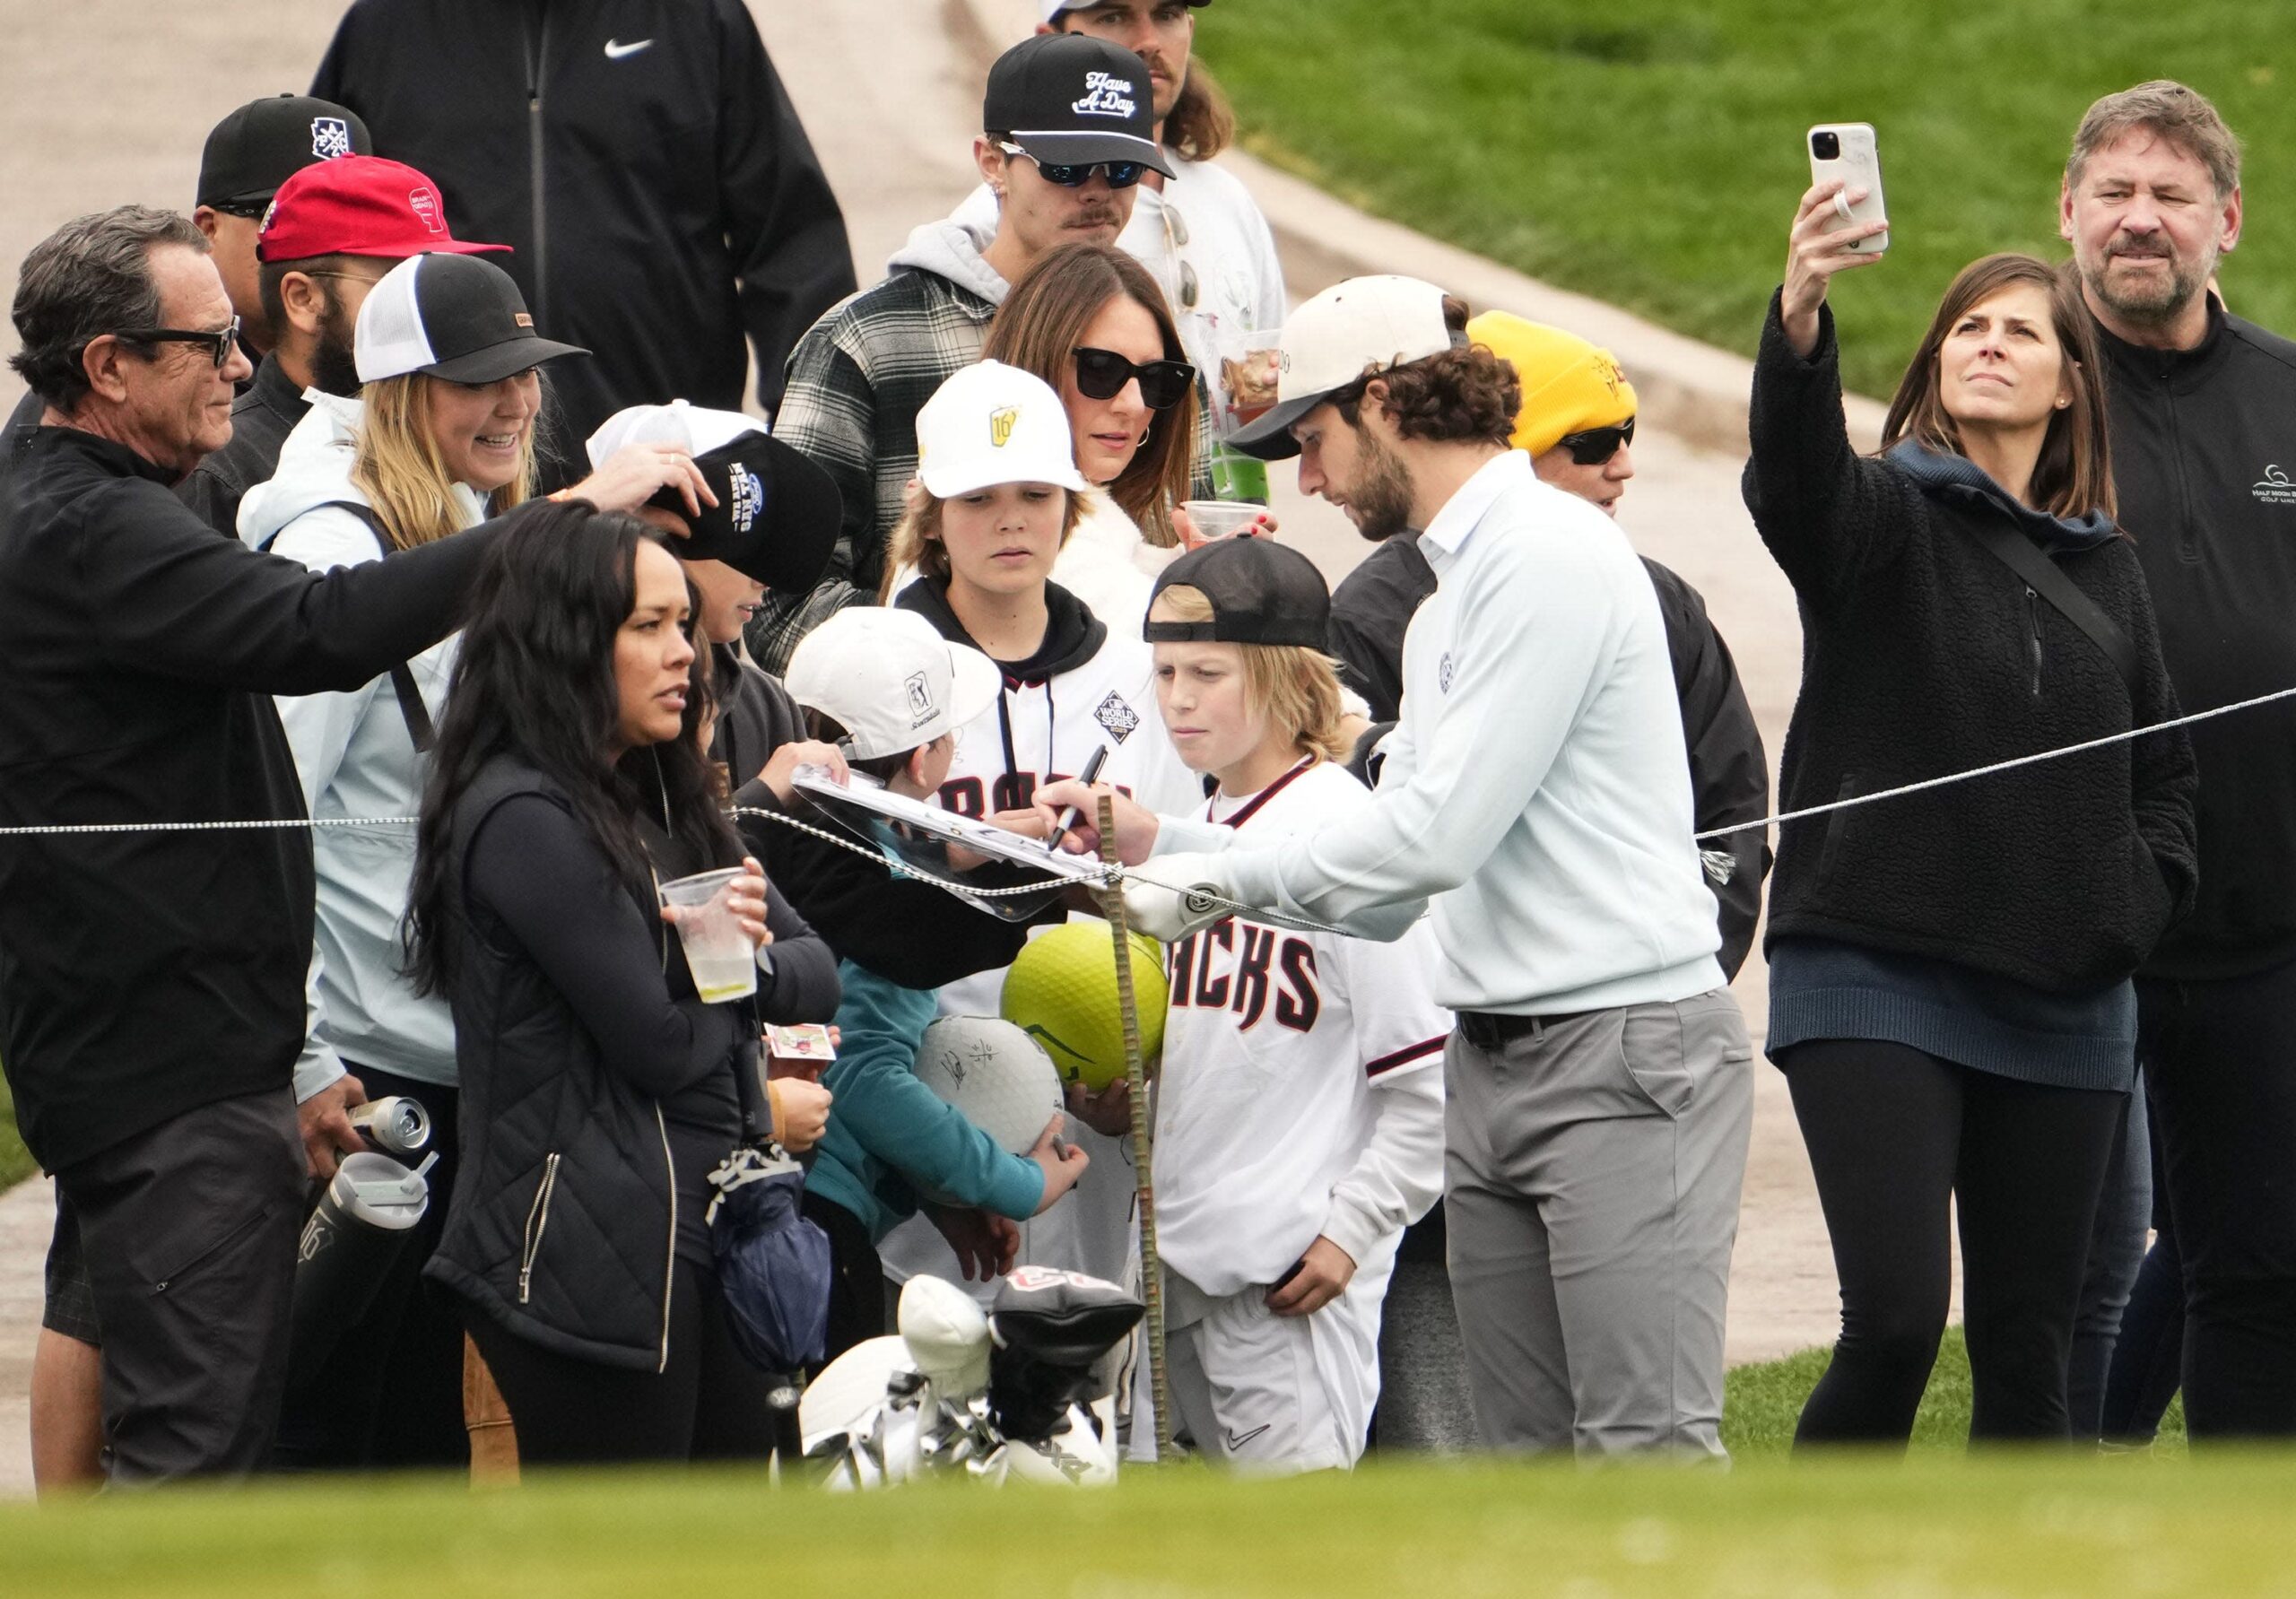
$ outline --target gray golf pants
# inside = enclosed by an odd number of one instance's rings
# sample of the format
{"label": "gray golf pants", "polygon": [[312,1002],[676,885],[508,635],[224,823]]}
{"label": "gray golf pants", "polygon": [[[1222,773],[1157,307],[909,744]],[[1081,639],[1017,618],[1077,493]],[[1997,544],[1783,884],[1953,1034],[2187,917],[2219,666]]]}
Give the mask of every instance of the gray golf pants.
{"label": "gray golf pants", "polygon": [[1535,1026],[1487,1050],[1455,1030],[1446,1054],[1448,1255],[1477,1424],[1486,1446],[1509,1451],[1574,1449],[1584,1456],[1648,1449],[1720,1457],[1726,1299],[1752,1119],[1752,1051],[1743,1017],[1726,989],[1688,999],[1587,1012]]}

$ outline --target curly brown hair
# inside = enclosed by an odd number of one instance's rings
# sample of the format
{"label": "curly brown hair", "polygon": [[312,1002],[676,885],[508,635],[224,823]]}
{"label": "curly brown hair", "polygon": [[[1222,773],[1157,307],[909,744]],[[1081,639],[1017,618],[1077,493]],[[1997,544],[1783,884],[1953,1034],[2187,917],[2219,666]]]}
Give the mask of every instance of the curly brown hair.
{"label": "curly brown hair", "polygon": [[1441,442],[1482,441],[1509,448],[1521,397],[1521,384],[1512,364],[1483,346],[1465,343],[1470,308],[1456,297],[1446,295],[1443,303],[1445,320],[1455,338],[1455,348],[1393,367],[1368,369],[1362,378],[1332,401],[1349,427],[1360,428],[1360,407],[1371,382],[1383,385],[1382,408],[1404,438]]}

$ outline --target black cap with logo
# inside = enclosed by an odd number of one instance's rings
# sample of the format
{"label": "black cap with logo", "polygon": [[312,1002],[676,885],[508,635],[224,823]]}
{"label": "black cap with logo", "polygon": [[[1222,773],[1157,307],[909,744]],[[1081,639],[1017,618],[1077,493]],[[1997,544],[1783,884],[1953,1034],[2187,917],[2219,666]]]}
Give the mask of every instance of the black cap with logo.
{"label": "black cap with logo", "polygon": [[230,113],[212,129],[204,146],[195,204],[256,217],[292,174],[316,162],[342,156],[373,154],[369,129],[355,113],[330,102],[308,97],[284,94],[252,101]]}
{"label": "black cap with logo", "polygon": [[1173,172],[1154,138],[1149,69],[1137,55],[1107,40],[1075,32],[1034,35],[1000,56],[988,74],[982,127],[990,132],[1008,135],[1031,156],[1051,165],[1085,165],[1112,161],[1137,162],[1171,178]]}
{"label": "black cap with logo", "polygon": [[1154,594],[1177,585],[1196,588],[1209,600],[1214,615],[1207,621],[1146,621],[1142,637],[1149,642],[1223,642],[1325,648],[1328,640],[1329,591],[1318,567],[1300,552],[1264,538],[1236,536],[1206,544],[1171,561],[1156,579]]}
{"label": "black cap with logo", "polygon": [[354,360],[361,384],[417,372],[465,384],[487,384],[520,373],[561,356],[589,354],[587,350],[539,337],[516,283],[501,268],[477,256],[433,253],[408,257],[378,281],[361,307],[354,333]]}

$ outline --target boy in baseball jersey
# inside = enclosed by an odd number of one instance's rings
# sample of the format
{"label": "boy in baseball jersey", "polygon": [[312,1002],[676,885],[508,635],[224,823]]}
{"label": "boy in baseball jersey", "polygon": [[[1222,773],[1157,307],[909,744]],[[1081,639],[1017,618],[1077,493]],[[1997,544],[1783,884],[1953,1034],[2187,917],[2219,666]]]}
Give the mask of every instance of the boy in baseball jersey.
{"label": "boy in baseball jersey", "polygon": [[[1361,1453],[1378,1387],[1378,1342],[1382,1302],[1401,1233],[1440,1196],[1443,1162],[1441,1051],[1452,1019],[1430,998],[1436,955],[1423,925],[1391,946],[1232,916],[1178,942],[1169,949],[1170,995],[1152,1157],[1175,1428],[1205,1455],[1256,1469],[1302,1471],[1351,1466]],[[1205,820],[1258,834],[1310,832],[1368,803],[1369,792],[1344,769],[1339,684],[1322,650],[1329,595],[1313,564],[1297,552],[1260,539],[1234,539],[1207,545],[1175,561],[1161,578],[1144,633],[1154,647],[1159,709],[1182,760],[1219,784],[1198,812]]]}

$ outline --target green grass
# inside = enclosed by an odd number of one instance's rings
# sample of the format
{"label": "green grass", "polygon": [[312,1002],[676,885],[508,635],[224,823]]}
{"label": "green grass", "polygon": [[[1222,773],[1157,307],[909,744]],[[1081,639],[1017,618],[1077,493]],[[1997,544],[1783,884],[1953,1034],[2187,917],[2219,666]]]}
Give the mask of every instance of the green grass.
{"label": "green grass", "polygon": [[0,1508],[0,1593],[52,1595],[164,1593],[233,1599],[394,1594],[517,1595],[729,1593],[1170,1599],[1226,1594],[1317,1599],[1556,1595],[1579,1599],[1889,1595],[2287,1595],[2296,1585],[2289,1562],[2287,1508],[2296,1495],[2296,1452],[2187,1459],[2179,1446],[2138,1457],[1958,1450],[1967,1415],[1967,1364],[1950,1338],[1911,1456],[1784,1460],[1794,1413],[1824,1363],[1822,1351],[1732,1374],[1730,1472],[1641,1465],[1582,1472],[1562,1463],[1375,1464],[1351,1476],[1276,1482],[1242,1481],[1195,1468],[1133,1472],[1114,1492],[983,1491],[951,1483],[861,1498],[771,1489],[758,1472],[587,1474],[537,1480],[514,1494],[479,1494],[444,1478],[273,1483],[59,1506]]}
{"label": "green grass", "polygon": [[2057,183],[2074,126],[2093,98],[2156,76],[2175,76],[2209,93],[2247,146],[2248,233],[2222,275],[2234,309],[2286,333],[2296,326],[2296,75],[2273,9],[2247,0],[1907,0],[1862,6],[1775,4],[1769,0],[1617,0],[1595,9],[1547,0],[1451,0],[1400,9],[1389,0],[1251,0],[1200,13],[1198,48],[1233,94],[1249,148],[1365,208],[1705,340],[1751,353],[1769,294],[1782,274],[1787,226],[1809,173],[1802,133],[1819,120],[1868,120],[1880,139],[1894,245],[1886,264],[1852,274],[1839,286],[1846,374],[1853,389],[1887,397],[1953,271],[1989,250],[2025,248],[2055,260]]}
{"label": "green grass", "polygon": [[980,1490],[960,1484],[866,1497],[770,1492],[758,1473],[578,1477],[479,1497],[449,1482],[390,1482],[174,1494],[0,1513],[0,1591],[47,1598],[111,1593],[344,1599],[370,1595],[1001,1595],[1158,1599],[1218,1594],[1321,1599],[1552,1595],[1585,1599],[1693,1596],[2207,1595],[2213,1598],[2290,1592],[2288,1507],[2296,1497],[2296,1456],[2275,1455],[2179,1464],[2055,1456],[1746,1465],[1728,1473],[1650,1467],[1582,1472],[1565,1466],[1377,1467],[1346,1477],[1247,1483],[1191,1469],[1134,1473],[1115,1491]]}
{"label": "green grass", "polygon": [[18,1131],[12,1094],[4,1077],[0,1077],[0,1189],[4,1189],[34,1172],[38,1166],[23,1145]]}
{"label": "green grass", "polygon": [[[1831,1350],[1820,1347],[1768,1363],[1741,1367],[1727,1374],[1723,1436],[1734,1456],[1744,1462],[1781,1457],[1790,1449],[1795,1426],[1804,1402],[1826,1369]],[[1961,1452],[1966,1447],[1971,1401],[1969,1361],[1961,1329],[1949,1328],[1915,1425],[1912,1451],[1918,1456]],[[2153,1453],[2161,1457],[2182,1457],[2187,1449],[2181,1399],[2171,1403]]]}

